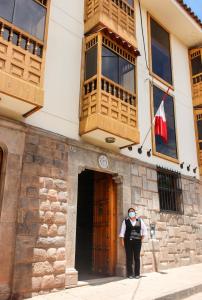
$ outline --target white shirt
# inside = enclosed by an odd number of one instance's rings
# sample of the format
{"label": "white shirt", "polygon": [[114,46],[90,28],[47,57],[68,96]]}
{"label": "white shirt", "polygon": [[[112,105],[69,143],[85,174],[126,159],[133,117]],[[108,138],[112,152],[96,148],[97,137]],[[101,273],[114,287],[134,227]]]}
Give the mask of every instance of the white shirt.
{"label": "white shirt", "polygon": [[[147,228],[142,219],[140,219],[141,225],[141,236],[147,236]],[[122,223],[121,229],[120,232],[119,237],[124,238],[126,229],[125,219]],[[133,221],[129,218],[128,218],[130,221],[133,227],[134,225],[135,227],[136,221],[136,220]]]}

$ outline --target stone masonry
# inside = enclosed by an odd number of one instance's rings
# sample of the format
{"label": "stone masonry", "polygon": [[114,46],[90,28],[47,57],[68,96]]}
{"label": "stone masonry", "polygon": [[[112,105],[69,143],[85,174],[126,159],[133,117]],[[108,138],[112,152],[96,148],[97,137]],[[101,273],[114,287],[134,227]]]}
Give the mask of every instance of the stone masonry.
{"label": "stone masonry", "polygon": [[142,258],[142,268],[144,272],[153,271],[160,271],[167,268],[202,262],[202,209],[201,205],[202,201],[202,195],[200,192],[200,184],[195,180],[182,177],[182,184],[183,198],[184,214],[165,213],[160,212],[158,191],[157,182],[157,171],[151,168],[133,164],[131,168],[132,177],[131,178],[131,194],[132,192],[131,204],[136,207],[139,215],[141,215],[147,225],[148,229],[150,228],[150,224],[155,224],[156,230],[156,234],[155,239],[146,239],[143,245]]}
{"label": "stone masonry", "polygon": [[20,295],[27,297],[40,293],[45,293],[66,287],[65,286],[65,242],[67,209],[67,199],[68,195],[66,178],[67,174],[67,146],[59,140],[50,138],[44,134],[39,135],[33,132],[27,132],[25,141],[25,145],[21,178],[21,187],[18,206],[17,230],[15,256],[15,261],[13,283],[13,295],[17,296]]}
{"label": "stone masonry", "polygon": [[[63,288],[77,285],[78,273],[75,267],[75,251],[77,207],[78,175],[86,169],[112,174],[117,187],[117,252],[116,275],[125,275],[125,254],[118,237],[119,230],[123,219],[127,214],[128,208],[132,206],[136,208],[139,216],[143,218],[149,230],[151,224],[155,224],[156,230],[155,240],[149,237],[144,241],[142,249],[142,272],[155,271],[161,271],[167,268],[202,262],[202,185],[200,181],[190,177],[182,177],[183,202],[184,214],[165,213],[160,212],[157,182],[157,174],[155,166],[81,142],[71,140],[43,130],[5,119],[0,119],[0,145],[5,151],[4,189],[0,199],[2,202],[0,220],[0,242],[1,246],[0,261],[0,300],[14,299],[52,292]],[[98,163],[98,156],[103,153],[108,157],[109,163],[107,170],[101,168]]]}

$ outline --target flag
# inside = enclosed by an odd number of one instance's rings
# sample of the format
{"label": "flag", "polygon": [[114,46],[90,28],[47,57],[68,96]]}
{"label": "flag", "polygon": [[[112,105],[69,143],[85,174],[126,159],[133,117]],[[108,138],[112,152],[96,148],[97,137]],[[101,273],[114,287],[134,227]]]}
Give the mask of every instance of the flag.
{"label": "flag", "polygon": [[156,113],[155,118],[155,135],[157,135],[161,137],[164,143],[167,143],[168,139],[168,135],[167,124],[165,115],[164,104],[164,100],[162,100],[160,105]]}

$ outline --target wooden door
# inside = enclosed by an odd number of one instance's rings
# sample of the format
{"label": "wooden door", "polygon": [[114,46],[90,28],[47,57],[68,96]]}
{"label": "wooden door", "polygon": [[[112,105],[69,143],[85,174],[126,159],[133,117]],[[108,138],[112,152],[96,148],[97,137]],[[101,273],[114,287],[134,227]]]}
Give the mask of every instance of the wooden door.
{"label": "wooden door", "polygon": [[94,205],[93,228],[93,272],[108,275],[112,275],[115,273],[116,255],[116,238],[117,234],[116,229],[116,187],[111,175],[97,172],[95,173],[94,186]]}

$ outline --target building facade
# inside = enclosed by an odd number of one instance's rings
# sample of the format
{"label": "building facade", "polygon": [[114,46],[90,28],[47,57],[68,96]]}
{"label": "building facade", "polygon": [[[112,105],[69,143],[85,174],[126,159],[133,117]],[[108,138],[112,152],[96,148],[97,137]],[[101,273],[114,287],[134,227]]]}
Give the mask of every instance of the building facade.
{"label": "building facade", "polygon": [[[161,0],[98,0],[73,1],[39,0],[0,0],[0,243],[1,247],[0,262],[0,299],[27,297],[78,285],[78,280],[98,276],[125,275],[125,254],[118,237],[120,225],[130,206],[135,207],[147,226],[149,234],[142,247],[142,272],[161,271],[168,268],[202,262],[202,185],[201,181],[202,105],[202,23],[186,6],[181,0],[165,0],[163,5]],[[154,117],[163,98],[168,136],[167,143],[155,133]]]}

